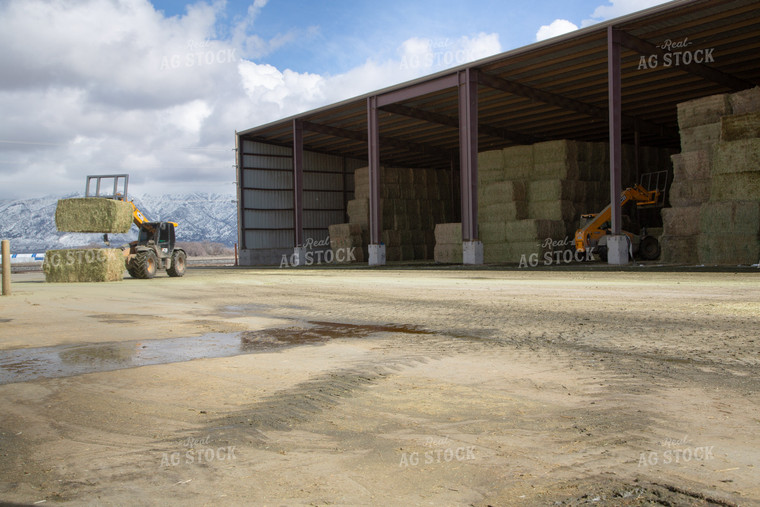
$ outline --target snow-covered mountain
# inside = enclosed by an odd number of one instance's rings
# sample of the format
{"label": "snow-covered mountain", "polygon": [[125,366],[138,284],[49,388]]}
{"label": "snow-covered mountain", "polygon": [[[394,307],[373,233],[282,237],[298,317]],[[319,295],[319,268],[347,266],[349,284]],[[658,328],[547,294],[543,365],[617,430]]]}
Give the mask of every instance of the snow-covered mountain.
{"label": "snow-covered mountain", "polygon": [[[136,206],[152,221],[173,221],[179,224],[176,232],[178,241],[216,242],[231,246],[237,241],[237,209],[234,195],[197,193],[181,194],[131,196]],[[55,224],[55,210],[59,197],[51,196],[41,198],[0,202],[0,239],[9,239],[13,253],[33,253],[53,249],[75,247],[91,244],[102,244],[102,234],[66,233],[57,231]],[[129,234],[110,234],[111,245],[118,246],[136,239],[138,230],[133,226]],[[68,195],[60,197],[82,197],[79,195]]]}

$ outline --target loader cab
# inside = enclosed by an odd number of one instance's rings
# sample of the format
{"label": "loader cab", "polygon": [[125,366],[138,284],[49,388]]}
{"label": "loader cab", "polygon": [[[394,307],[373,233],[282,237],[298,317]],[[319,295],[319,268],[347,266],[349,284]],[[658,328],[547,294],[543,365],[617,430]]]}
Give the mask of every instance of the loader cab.
{"label": "loader cab", "polygon": [[145,245],[154,244],[160,257],[166,257],[171,256],[175,246],[175,230],[173,222],[147,222],[142,225],[139,231],[138,242],[139,245]]}

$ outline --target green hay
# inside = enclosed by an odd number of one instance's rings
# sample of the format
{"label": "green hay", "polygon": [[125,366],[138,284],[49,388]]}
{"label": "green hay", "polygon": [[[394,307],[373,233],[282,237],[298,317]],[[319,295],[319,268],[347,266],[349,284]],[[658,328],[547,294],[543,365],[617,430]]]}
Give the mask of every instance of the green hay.
{"label": "green hay", "polygon": [[504,168],[504,156],[502,150],[492,150],[478,153],[478,166],[479,172],[491,172],[495,170],[500,171]]}
{"label": "green hay", "polygon": [[687,182],[697,179],[707,179],[711,177],[711,163],[710,152],[706,150],[701,150],[697,151],[671,155],[674,177],[674,182]]}
{"label": "green hay", "polygon": [[58,200],[55,217],[56,226],[59,231],[66,232],[101,233],[128,233],[133,221],[133,208],[130,203],[111,199],[99,198],[73,198]]}
{"label": "green hay", "polygon": [[566,227],[564,221],[530,219],[508,222],[505,224],[507,241],[511,243],[531,241],[535,240],[542,241],[547,238],[559,239],[564,237],[566,233]]}
{"label": "green hay", "polygon": [[509,203],[496,204],[480,207],[479,212],[479,221],[486,223],[491,222],[503,222],[519,220],[528,218],[528,203],[525,201],[514,201]]}
{"label": "green hay", "polygon": [[500,243],[506,241],[506,227],[504,222],[497,222],[495,223],[479,223],[479,238],[482,243]]}
{"label": "green hay", "polygon": [[713,175],[723,174],[744,173],[749,172],[760,173],[760,139],[754,138],[752,139],[745,139],[727,142],[721,142],[715,145],[713,150],[712,171]]}
{"label": "green hay", "polygon": [[730,265],[749,265],[756,264],[760,258],[760,239],[757,234],[744,235],[734,234],[721,234],[714,233],[700,235],[698,240],[699,256],[700,263],[707,264]]}
{"label": "green hay", "polygon": [[707,179],[703,180],[693,180],[688,182],[676,183],[671,184],[669,201],[673,207],[683,207],[699,205],[710,200],[711,190],[713,183],[713,179]]}
{"label": "green hay", "polygon": [[462,234],[461,223],[442,223],[435,226],[434,234],[435,244],[462,244]]}
{"label": "green hay", "polygon": [[76,250],[48,250],[45,255],[45,260],[43,264],[46,282],[96,282],[121,281],[126,268],[123,252],[119,249],[80,249]]}
{"label": "green hay", "polygon": [[345,223],[343,224],[333,224],[328,227],[328,231],[330,238],[342,238],[349,237],[355,235],[361,235],[361,225],[354,223]]}
{"label": "green hay", "polygon": [[721,129],[720,122],[718,122],[687,128],[681,128],[680,132],[682,152],[688,152],[702,150],[708,150],[716,143],[720,141]]}
{"label": "green hay", "polygon": [[710,201],[760,201],[760,172],[745,172],[734,174],[720,174],[713,176],[710,197]]}
{"label": "green hay", "polygon": [[699,236],[689,236],[681,237],[664,235],[660,240],[662,254],[661,258],[664,263],[673,264],[683,264],[694,265],[699,263],[698,248],[698,240]]}
{"label": "green hay", "polygon": [[575,201],[578,197],[578,189],[581,185],[577,180],[557,179],[549,179],[545,180],[532,181],[528,183],[528,201],[532,202],[545,201],[556,201],[560,200]]}
{"label": "green hay", "polygon": [[521,182],[511,181],[501,181],[492,183],[483,187],[482,196],[482,205],[487,206],[492,204],[505,203],[513,201],[522,201],[526,200],[526,191],[525,184]]}
{"label": "green hay", "polygon": [[557,163],[561,165],[571,161],[577,161],[579,158],[579,143],[568,140],[556,140],[552,141],[547,141],[533,144],[533,158],[534,166]]}
{"label": "green hay", "polygon": [[700,206],[691,206],[689,207],[666,208],[661,211],[664,229],[664,234],[670,236],[692,236],[700,233]]}
{"label": "green hay", "polygon": [[574,202],[563,200],[561,201],[532,201],[528,203],[528,216],[533,219],[559,220],[567,222],[575,222],[578,220],[580,213]]}
{"label": "green hay", "polygon": [[460,244],[447,244],[435,245],[433,259],[438,263],[442,263],[461,264],[463,261],[462,249],[463,249],[461,242]]}
{"label": "green hay", "polygon": [[729,99],[733,114],[745,114],[760,111],[760,87],[755,87],[750,89],[744,90],[730,95]]}
{"label": "green hay", "polygon": [[721,140],[725,142],[743,139],[757,138],[760,137],[760,112],[755,112],[739,115],[724,116],[721,120]]}
{"label": "green hay", "polygon": [[678,119],[678,124],[680,129],[685,129],[718,122],[722,116],[731,114],[732,110],[728,94],[719,94],[683,102],[677,105]]}
{"label": "green hay", "polygon": [[565,161],[555,161],[551,162],[535,163],[533,169],[528,178],[529,180],[533,181],[554,179],[559,180],[575,180],[579,179],[580,173],[579,162],[573,159]]}
{"label": "green hay", "polygon": [[726,202],[712,202],[703,204],[700,210],[699,223],[700,233],[712,233],[746,235],[760,235],[760,201],[728,201]]}
{"label": "green hay", "polygon": [[347,202],[347,212],[349,216],[349,222],[357,224],[364,227],[368,227],[369,223],[369,203],[368,199],[355,199]]}

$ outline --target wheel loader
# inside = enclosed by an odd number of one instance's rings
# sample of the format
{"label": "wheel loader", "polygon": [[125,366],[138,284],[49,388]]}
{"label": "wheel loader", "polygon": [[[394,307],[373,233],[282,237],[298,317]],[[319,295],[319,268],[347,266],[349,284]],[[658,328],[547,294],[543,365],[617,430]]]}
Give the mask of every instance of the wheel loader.
{"label": "wheel loader", "polygon": [[[110,175],[87,176],[86,197],[96,197],[114,199],[127,202],[133,207],[133,223],[137,226],[139,233],[137,241],[132,242],[122,248],[124,252],[127,271],[133,278],[146,279],[154,278],[158,269],[165,269],[169,277],[180,277],[185,274],[187,256],[184,250],[176,247],[175,228],[179,225],[175,222],[155,222],[149,221],[133,202],[127,200],[128,174]],[[106,195],[101,192],[101,183],[103,179],[114,179],[114,194]],[[90,193],[92,180],[96,182],[94,194]],[[105,243],[110,244],[106,233],[103,238]],[[123,179],[123,190],[119,190],[119,183]]]}
{"label": "wheel loader", "polygon": [[[581,215],[580,228],[576,231],[574,240],[576,251],[583,252],[590,250],[597,255],[602,261],[607,261],[607,238],[610,233],[611,206],[607,205],[600,213]],[[664,194],[667,182],[667,171],[643,174],[642,181],[646,178],[654,189],[650,190],[641,184],[635,184],[621,192],[621,209],[627,206],[635,205],[636,209],[647,207],[662,207],[664,203]],[[634,226],[627,215],[623,215],[623,228],[621,232],[628,237],[630,246],[629,254],[632,259],[637,256],[644,260],[656,260],[660,254],[660,248],[659,241],[653,236],[648,235],[646,228],[641,228],[639,232],[630,230],[639,228]]]}

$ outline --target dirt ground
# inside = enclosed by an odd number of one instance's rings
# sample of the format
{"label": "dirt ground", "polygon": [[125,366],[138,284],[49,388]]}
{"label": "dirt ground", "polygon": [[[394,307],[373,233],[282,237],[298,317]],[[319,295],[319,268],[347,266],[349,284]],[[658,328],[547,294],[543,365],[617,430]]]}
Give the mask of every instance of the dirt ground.
{"label": "dirt ground", "polygon": [[[468,269],[272,269],[194,268],[182,279],[131,280],[106,284],[45,284],[40,273],[15,273],[12,296],[0,299],[0,388],[0,501],[19,504],[143,505],[760,505],[760,272],[554,271]],[[172,345],[181,356],[164,364],[139,365],[160,352]]]}

